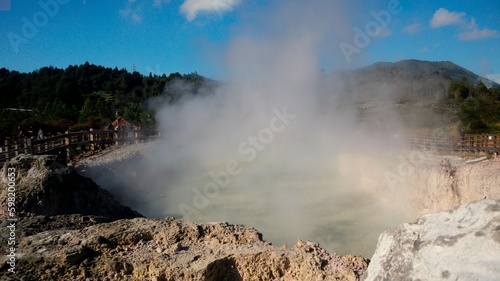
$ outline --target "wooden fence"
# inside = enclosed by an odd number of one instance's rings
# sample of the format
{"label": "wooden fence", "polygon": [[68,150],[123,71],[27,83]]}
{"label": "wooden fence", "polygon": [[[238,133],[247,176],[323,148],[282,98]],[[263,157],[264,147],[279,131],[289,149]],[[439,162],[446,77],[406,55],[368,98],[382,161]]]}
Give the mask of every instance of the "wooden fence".
{"label": "wooden fence", "polygon": [[[103,149],[112,145],[128,144],[146,141],[160,137],[161,133],[156,130],[138,130],[124,131],[88,130],[90,131],[72,132],[59,135],[39,140],[27,139],[0,146],[0,164],[4,163],[10,159],[20,154],[28,154],[39,155],[43,154],[62,155],[67,161],[85,151],[94,151]],[[500,135],[490,135],[486,134],[472,135],[466,135],[461,137],[418,135],[410,135],[408,139],[412,147],[419,149],[450,151],[485,152],[500,153]]]}
{"label": "wooden fence", "polygon": [[411,145],[416,148],[423,149],[430,149],[450,151],[482,152],[488,152],[492,153],[496,152],[500,152],[500,135],[480,134],[467,134],[462,137],[440,136],[418,135],[412,135],[408,138]]}
{"label": "wooden fence", "polygon": [[122,131],[92,130],[86,131],[70,132],[38,140],[28,138],[21,140],[11,142],[0,147],[0,164],[4,163],[20,154],[43,155],[41,154],[62,155],[67,162],[72,158],[86,151],[95,151],[103,149],[112,145],[129,144],[147,141],[153,139],[160,137],[161,133],[157,130],[136,130]]}

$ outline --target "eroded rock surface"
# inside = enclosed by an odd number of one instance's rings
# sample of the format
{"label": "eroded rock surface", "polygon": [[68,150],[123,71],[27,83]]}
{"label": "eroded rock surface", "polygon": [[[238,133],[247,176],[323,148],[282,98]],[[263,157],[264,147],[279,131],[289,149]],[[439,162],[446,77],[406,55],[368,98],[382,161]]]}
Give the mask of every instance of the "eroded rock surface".
{"label": "eroded rock surface", "polygon": [[483,200],[458,207],[450,211],[424,215],[415,222],[410,224],[403,224],[396,228],[385,232],[379,238],[377,249],[372,259],[364,280],[493,280],[500,280],[500,200]]}
{"label": "eroded rock surface", "polygon": [[415,218],[424,214],[449,210],[461,205],[484,199],[500,200],[500,158],[468,162],[464,157],[439,155],[433,153],[414,150],[410,152],[383,157],[358,154],[347,154],[342,157],[340,163],[340,172],[344,176],[358,179],[357,185],[366,192],[373,195],[374,200],[378,200],[382,204],[398,209]]}
{"label": "eroded rock surface", "polygon": [[299,241],[294,248],[273,246],[262,240],[262,235],[252,228],[224,223],[197,224],[173,219],[155,220],[143,218],[136,218],[105,223],[99,223],[79,229],[64,228],[41,232],[21,238],[19,248],[20,259],[16,268],[16,279],[6,270],[7,266],[1,267],[0,280],[73,280],[358,280],[360,275],[366,270],[367,260],[359,256],[343,256],[328,253],[315,243]]}
{"label": "eroded rock surface", "polygon": [[478,200],[489,199],[497,200],[500,199],[500,158],[483,161],[479,163],[466,164],[462,163],[453,163],[450,165],[422,165],[417,168],[410,182],[411,190],[410,197],[420,213],[427,213],[448,210],[463,204],[471,203]]}
{"label": "eroded rock surface", "polygon": [[49,216],[67,214],[79,214],[100,216],[117,219],[138,217],[142,215],[122,205],[107,191],[101,188],[90,179],[79,175],[75,170],[57,162],[54,156],[43,156],[21,155],[4,164],[0,174],[0,216],[0,220],[8,217],[7,209],[9,197],[8,193],[8,167],[13,168],[12,172],[15,176],[15,200],[16,218],[32,214]]}

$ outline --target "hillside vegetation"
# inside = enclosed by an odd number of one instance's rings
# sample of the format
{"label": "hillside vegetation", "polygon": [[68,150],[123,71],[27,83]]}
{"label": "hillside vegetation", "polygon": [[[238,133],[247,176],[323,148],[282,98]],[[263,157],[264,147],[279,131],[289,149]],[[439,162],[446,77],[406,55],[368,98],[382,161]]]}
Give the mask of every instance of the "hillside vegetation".
{"label": "hillside vegetation", "polygon": [[350,98],[369,111],[385,106],[395,107],[402,117],[409,130],[424,129],[429,132],[437,128],[450,132],[458,130],[469,133],[500,133],[500,85],[453,63],[448,61],[436,62],[413,60],[403,60],[395,63],[381,62],[347,73],[339,73],[343,81],[347,81],[345,89]]}
{"label": "hillside vegetation", "polygon": [[440,101],[447,96],[449,88],[451,82],[461,82],[465,84],[475,86],[480,82],[489,88],[500,88],[499,84],[478,75],[460,66],[448,61],[436,62],[413,60],[404,60],[394,63],[384,62],[380,62],[349,72],[338,73],[344,82],[346,82],[345,89],[357,102],[384,101],[409,102],[418,102],[427,101],[436,102]]}
{"label": "hillside vegetation", "polygon": [[[68,130],[75,131],[91,128],[104,128],[115,119],[116,114],[143,127],[155,126],[155,112],[158,106],[166,102],[174,103],[185,94],[198,94],[204,90],[214,88],[218,83],[195,73],[182,75],[177,73],[159,75],[153,74],[146,75],[121,69],[86,64],[69,66],[65,69],[47,67],[28,73],[21,73],[0,67],[0,140],[5,136],[16,136],[19,132],[19,128],[35,132],[41,127],[47,134],[54,134]],[[452,127],[472,133],[489,132],[500,132],[500,85],[480,76],[451,62],[433,62],[413,60],[405,60],[394,63],[380,62],[354,71],[333,73],[333,77],[342,79],[344,96],[351,102],[364,105],[376,104],[382,102],[389,103],[397,107],[409,128],[421,128]],[[362,111],[368,107],[362,106]]]}
{"label": "hillside vegetation", "polygon": [[[198,90],[208,79],[196,74],[181,75],[177,73],[158,75],[151,74],[145,76],[137,72],[131,73],[124,69],[102,67],[87,63],[80,65],[69,66],[65,69],[50,67],[44,67],[31,73],[22,73],[4,68],[0,68],[0,129],[2,135],[17,135],[19,126],[26,128],[32,127],[35,131],[42,127],[48,133],[64,132],[66,130],[77,130],[85,128],[102,128],[114,120],[116,113],[131,122],[139,123],[143,126],[151,126],[155,124],[154,115],[155,107],[160,101],[174,102],[185,92],[196,94]],[[182,83],[182,88],[175,86]]]}
{"label": "hillside vegetation", "polygon": [[470,85],[464,81],[459,82],[451,82],[448,93],[445,101],[450,103],[453,108],[457,108],[457,113],[463,126],[465,126],[469,132],[476,133],[489,132],[500,133],[500,89],[496,88],[488,88],[480,81],[476,86]]}

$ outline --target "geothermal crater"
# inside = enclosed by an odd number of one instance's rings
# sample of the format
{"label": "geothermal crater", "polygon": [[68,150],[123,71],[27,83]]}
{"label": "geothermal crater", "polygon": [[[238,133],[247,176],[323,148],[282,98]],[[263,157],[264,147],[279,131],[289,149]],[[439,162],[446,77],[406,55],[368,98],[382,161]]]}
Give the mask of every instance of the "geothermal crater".
{"label": "geothermal crater", "polygon": [[[413,171],[394,187],[394,183],[388,182],[387,175],[398,173],[398,158],[409,156],[403,153],[385,156],[356,153],[344,153],[321,170],[309,170],[305,167],[306,172],[295,171],[287,173],[282,169],[272,168],[280,164],[277,160],[263,157],[241,168],[241,174],[231,177],[226,187],[214,193],[204,193],[202,186],[213,179],[209,176],[210,169],[193,174],[188,181],[176,181],[176,171],[166,169],[161,181],[147,177],[152,175],[140,168],[160,142],[113,149],[99,156],[86,159],[76,165],[80,173],[92,178],[102,187],[109,190],[120,202],[151,218],[162,218],[170,216],[201,223],[216,221],[225,221],[257,227],[263,234],[265,239],[277,245],[285,244],[294,245],[298,239],[305,239],[319,242],[321,246],[329,251],[344,254],[354,253],[369,257],[373,254],[380,233],[403,222],[412,220],[423,213],[448,209],[461,204],[486,198],[500,198],[498,184],[500,180],[498,173],[491,172],[500,169],[499,159],[471,165],[465,164],[465,158],[425,154],[425,159],[413,167]],[[451,164],[444,168],[443,161]]]}

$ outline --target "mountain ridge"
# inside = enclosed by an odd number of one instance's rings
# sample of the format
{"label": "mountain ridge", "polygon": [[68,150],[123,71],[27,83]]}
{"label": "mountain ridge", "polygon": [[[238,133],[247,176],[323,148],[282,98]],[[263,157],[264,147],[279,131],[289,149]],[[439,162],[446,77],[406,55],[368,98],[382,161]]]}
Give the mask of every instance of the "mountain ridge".
{"label": "mountain ridge", "polygon": [[406,60],[402,60],[395,62],[377,62],[367,66],[354,70],[363,72],[376,70],[378,71],[389,70],[396,70],[412,72],[416,74],[437,75],[442,75],[443,78],[452,80],[453,81],[460,81],[465,77],[468,83],[475,85],[481,81],[488,87],[500,88],[500,84],[497,83],[483,76],[475,74],[475,73],[451,61],[429,61],[413,59],[408,59]]}
{"label": "mountain ridge", "polygon": [[481,82],[489,88],[493,88],[500,89],[500,84],[478,75],[469,70],[450,61],[438,61],[436,62],[412,59],[393,62],[379,62],[363,67],[348,71],[340,71],[332,74],[344,83],[344,91],[348,98],[360,103],[367,102],[436,102],[441,101],[448,96],[450,86],[455,82],[469,84],[473,89]]}

